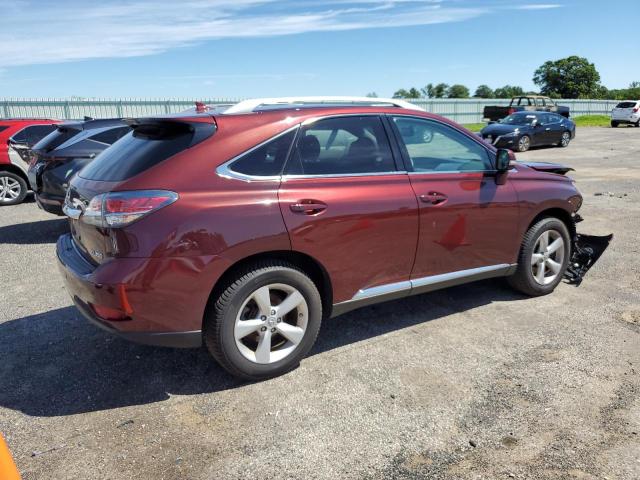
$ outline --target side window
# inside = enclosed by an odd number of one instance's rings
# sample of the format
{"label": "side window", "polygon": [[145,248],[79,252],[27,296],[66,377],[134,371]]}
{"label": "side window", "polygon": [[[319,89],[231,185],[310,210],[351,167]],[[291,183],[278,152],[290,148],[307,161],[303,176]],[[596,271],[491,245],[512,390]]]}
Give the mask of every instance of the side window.
{"label": "side window", "polygon": [[259,147],[246,153],[230,165],[229,169],[235,172],[247,175],[256,176],[276,176],[281,174],[289,150],[295,136],[295,130],[275,138]]}
{"label": "side window", "polygon": [[57,128],[55,125],[35,125],[27,127],[23,130],[25,137],[26,143],[30,146],[34,145],[43,138]]}
{"label": "side window", "polygon": [[467,136],[451,127],[435,121],[406,117],[392,117],[406,148],[406,153],[410,161],[412,170],[416,172],[456,172],[493,170],[489,155],[485,148]]}
{"label": "side window", "polygon": [[334,175],[380,173],[396,171],[388,139],[381,120],[378,116],[350,116],[325,119],[304,127],[299,135],[295,150],[287,167],[286,173],[294,175]]}
{"label": "side window", "polygon": [[89,138],[92,140],[110,145],[116,142],[120,138],[126,134],[130,131],[130,127],[120,127],[116,128],[113,128],[102,132],[92,136]]}

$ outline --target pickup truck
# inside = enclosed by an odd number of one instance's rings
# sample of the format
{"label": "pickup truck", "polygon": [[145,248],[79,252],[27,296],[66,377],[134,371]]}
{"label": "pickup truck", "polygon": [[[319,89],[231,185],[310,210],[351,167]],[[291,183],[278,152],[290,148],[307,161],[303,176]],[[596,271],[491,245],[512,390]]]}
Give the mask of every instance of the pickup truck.
{"label": "pickup truck", "polygon": [[523,111],[540,111],[553,112],[569,118],[570,114],[569,107],[561,106],[557,105],[554,100],[548,97],[528,95],[524,96],[513,97],[509,106],[487,106],[484,108],[483,115],[485,121],[496,121],[516,112]]}

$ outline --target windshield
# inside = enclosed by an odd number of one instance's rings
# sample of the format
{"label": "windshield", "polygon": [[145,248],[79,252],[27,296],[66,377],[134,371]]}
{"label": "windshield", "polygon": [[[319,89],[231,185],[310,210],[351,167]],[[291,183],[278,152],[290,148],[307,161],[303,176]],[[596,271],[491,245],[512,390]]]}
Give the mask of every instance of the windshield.
{"label": "windshield", "polygon": [[513,114],[506,117],[499,122],[501,123],[511,125],[530,125],[537,119],[537,115],[525,114]]}

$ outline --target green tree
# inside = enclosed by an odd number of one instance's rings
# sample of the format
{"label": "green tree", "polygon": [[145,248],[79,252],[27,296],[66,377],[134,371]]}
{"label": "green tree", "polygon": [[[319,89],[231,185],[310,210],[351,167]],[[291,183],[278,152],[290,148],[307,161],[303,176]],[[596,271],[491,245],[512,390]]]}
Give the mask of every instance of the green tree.
{"label": "green tree", "polygon": [[517,96],[524,95],[524,91],[521,87],[517,86],[506,85],[503,87],[497,88],[494,92],[495,98],[511,98]]}
{"label": "green tree", "polygon": [[474,97],[481,98],[493,98],[494,96],[494,91],[488,86],[483,84],[483,85],[478,86],[475,92]]}
{"label": "green tree", "polygon": [[436,85],[430,83],[422,89],[422,93],[429,98],[443,98],[447,96],[449,88],[449,85],[444,83],[440,83]]}
{"label": "green tree", "polygon": [[459,84],[454,84],[448,89],[447,94],[447,98],[469,98],[470,94],[469,90],[466,86]]}
{"label": "green tree", "polygon": [[557,94],[562,98],[584,98],[595,97],[598,95],[600,86],[600,76],[593,63],[590,63],[587,58],[576,56],[572,56],[554,61],[547,61],[534,72],[533,82],[537,85],[541,87],[541,93],[548,95]]}
{"label": "green tree", "polygon": [[366,97],[371,98],[378,98],[378,96],[376,92],[370,92],[366,94]]}
{"label": "green tree", "polygon": [[404,89],[400,89],[396,91],[393,95],[393,98],[417,99],[421,98],[421,92],[417,89],[412,87],[408,90]]}

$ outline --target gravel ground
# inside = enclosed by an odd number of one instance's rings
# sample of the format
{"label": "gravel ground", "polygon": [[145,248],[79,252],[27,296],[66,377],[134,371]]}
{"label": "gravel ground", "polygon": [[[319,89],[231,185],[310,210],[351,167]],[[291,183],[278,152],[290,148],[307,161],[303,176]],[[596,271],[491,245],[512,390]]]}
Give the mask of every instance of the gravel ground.
{"label": "gravel ground", "polygon": [[264,383],[242,384],[228,376],[200,350],[189,351],[137,346],[111,337],[87,324],[73,309],[57,272],[54,250],[56,237],[66,230],[66,222],[39,211],[33,202],[0,209],[0,270],[3,280],[0,322],[0,424],[25,479],[221,479],[232,478],[351,479],[386,478],[409,479],[640,479],[640,216],[640,129],[582,129],[568,149],[546,148],[520,154],[518,158],[564,162],[576,168],[575,177],[585,199],[579,231],[597,235],[616,234],[612,244],[579,288],[563,284],[550,296],[530,300],[514,293],[501,281],[486,281],[367,308],[325,322],[315,349],[296,371]]}

